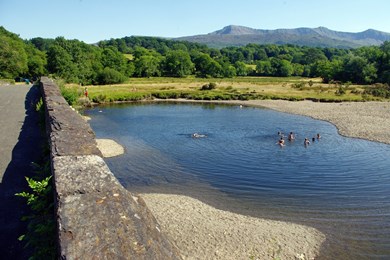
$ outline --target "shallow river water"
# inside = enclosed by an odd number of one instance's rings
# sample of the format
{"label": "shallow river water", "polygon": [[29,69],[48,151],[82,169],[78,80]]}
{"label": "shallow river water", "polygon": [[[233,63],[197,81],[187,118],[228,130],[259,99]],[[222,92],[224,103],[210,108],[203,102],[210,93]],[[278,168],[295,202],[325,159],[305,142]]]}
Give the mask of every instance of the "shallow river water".
{"label": "shallow river water", "polygon": [[[184,194],[196,197],[207,203],[223,209],[254,216],[295,222],[315,227],[326,234],[327,240],[322,249],[320,259],[390,259],[390,145],[340,136],[334,126],[329,123],[306,117],[277,112],[267,109],[221,105],[204,104],[138,103],[132,104],[97,107],[84,112],[92,118],[90,123],[98,138],[111,138],[125,146],[126,151],[124,155],[106,160],[110,168],[122,184],[128,189],[135,192],[159,192]],[[279,138],[278,132],[287,133],[291,131],[296,134],[296,139],[282,147],[276,144]],[[310,138],[311,144],[307,146],[302,145],[305,137]],[[192,138],[193,132],[206,136],[201,138]],[[322,139],[311,140],[319,132]]]}

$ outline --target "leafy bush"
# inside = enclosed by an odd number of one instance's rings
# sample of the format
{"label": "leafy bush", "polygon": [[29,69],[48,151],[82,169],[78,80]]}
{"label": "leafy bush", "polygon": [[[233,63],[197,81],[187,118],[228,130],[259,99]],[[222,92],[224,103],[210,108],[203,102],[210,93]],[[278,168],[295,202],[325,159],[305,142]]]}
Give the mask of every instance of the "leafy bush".
{"label": "leafy bush", "polygon": [[386,98],[390,98],[390,86],[387,84],[376,84],[372,87],[368,87],[364,90],[363,94],[367,95],[371,95],[377,97]]}
{"label": "leafy bush", "polygon": [[296,83],[292,84],[292,87],[300,90],[304,90],[302,89],[304,88],[306,83],[304,82],[298,82],[300,83]]}
{"label": "leafy bush", "polygon": [[91,100],[96,103],[103,103],[105,102],[107,98],[106,95],[102,94],[99,94],[99,95],[91,97]]}
{"label": "leafy bush", "polygon": [[152,93],[152,97],[158,98],[161,99],[173,99],[182,98],[186,98],[188,97],[188,93],[179,92],[171,91],[163,91],[161,92],[156,92]]}
{"label": "leafy bush", "polygon": [[[19,241],[25,241],[27,246],[32,246],[34,250],[33,256],[29,259],[55,259],[56,253],[56,234],[55,229],[56,227],[54,215],[54,200],[51,182],[52,175],[41,180],[36,180],[32,178],[25,177],[31,190],[32,191],[23,191],[14,195],[25,198],[32,211],[31,215],[22,217],[22,220],[29,222],[26,234],[19,237]],[[39,170],[47,174],[49,167],[48,163]]]}
{"label": "leafy bush", "polygon": [[102,72],[98,74],[97,79],[98,84],[102,85],[111,84],[116,84],[125,82],[127,78],[121,73],[114,69],[106,67]]}
{"label": "leafy bush", "polygon": [[61,86],[60,85],[60,90],[62,95],[65,99],[69,105],[73,105],[76,104],[78,99],[81,95],[77,89],[78,88],[72,87],[72,88]]}
{"label": "leafy bush", "polygon": [[335,94],[339,96],[346,94],[346,88],[341,85],[340,85],[338,89],[336,90]]}
{"label": "leafy bush", "polygon": [[203,85],[201,88],[201,90],[212,90],[216,88],[216,83],[210,83]]}

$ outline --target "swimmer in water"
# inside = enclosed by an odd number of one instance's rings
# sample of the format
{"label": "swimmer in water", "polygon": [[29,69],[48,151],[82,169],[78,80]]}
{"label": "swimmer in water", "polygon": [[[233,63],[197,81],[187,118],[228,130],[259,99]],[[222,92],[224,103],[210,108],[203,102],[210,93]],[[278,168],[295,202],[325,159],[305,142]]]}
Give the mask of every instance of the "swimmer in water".
{"label": "swimmer in water", "polygon": [[197,133],[192,134],[192,137],[195,138],[201,138],[206,137],[206,135]]}
{"label": "swimmer in water", "polygon": [[309,145],[310,143],[309,139],[307,138],[305,138],[304,143],[305,146]]}
{"label": "swimmer in water", "polygon": [[277,144],[279,144],[282,148],[285,144],[285,141],[284,141],[283,137],[281,137]]}
{"label": "swimmer in water", "polygon": [[294,134],[292,133],[294,132],[290,132],[289,137],[288,135],[288,140],[291,141],[293,141],[295,138]]}

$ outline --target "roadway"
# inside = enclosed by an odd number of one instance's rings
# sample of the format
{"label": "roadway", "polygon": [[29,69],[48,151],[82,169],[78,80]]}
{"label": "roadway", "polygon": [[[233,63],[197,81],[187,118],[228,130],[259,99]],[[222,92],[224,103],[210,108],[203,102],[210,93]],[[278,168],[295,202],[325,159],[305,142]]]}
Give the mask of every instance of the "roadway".
{"label": "roadway", "polygon": [[17,238],[26,232],[26,223],[20,220],[22,216],[29,214],[29,210],[23,198],[17,197],[14,194],[28,189],[25,178],[25,176],[33,176],[33,170],[31,162],[39,163],[42,158],[42,135],[40,130],[38,113],[35,112],[35,105],[40,95],[39,89],[30,85],[1,85],[0,88],[0,235],[0,258],[5,259],[27,259],[32,251],[28,249],[23,249],[23,243],[18,241]]}

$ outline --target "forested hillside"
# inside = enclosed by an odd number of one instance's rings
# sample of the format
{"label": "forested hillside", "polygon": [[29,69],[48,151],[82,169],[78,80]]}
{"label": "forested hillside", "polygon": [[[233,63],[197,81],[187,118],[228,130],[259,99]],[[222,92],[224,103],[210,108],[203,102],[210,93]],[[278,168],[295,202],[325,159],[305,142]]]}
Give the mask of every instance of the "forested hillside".
{"label": "forested hillside", "polygon": [[108,84],[124,82],[128,77],[158,77],[162,76],[177,77],[185,77],[192,76],[206,78],[217,78],[243,76],[286,76],[321,77],[324,82],[336,81],[369,84],[377,83],[390,84],[390,42],[386,42],[379,46],[362,47],[355,49],[348,49],[309,47],[292,45],[261,45],[251,44],[241,47],[228,47],[220,49],[214,49],[201,44],[150,37],[127,37],[102,41],[95,45],[90,45],[78,40],[68,40],[61,37],[54,39],[35,38],[28,40],[22,40],[15,34],[0,27],[0,78],[35,77],[42,75],[50,75],[71,82],[83,84]]}

